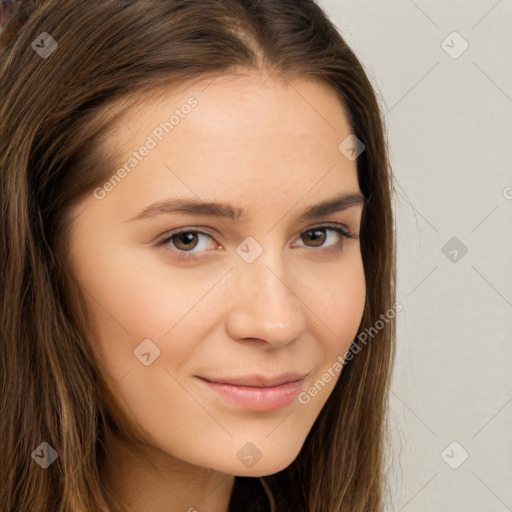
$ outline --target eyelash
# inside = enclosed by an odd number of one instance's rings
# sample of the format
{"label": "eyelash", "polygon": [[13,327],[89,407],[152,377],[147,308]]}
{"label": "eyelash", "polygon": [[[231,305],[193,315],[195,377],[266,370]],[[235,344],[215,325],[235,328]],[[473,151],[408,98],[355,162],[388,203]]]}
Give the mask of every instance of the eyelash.
{"label": "eyelash", "polygon": [[[302,234],[318,230],[330,230],[336,232],[344,239],[353,239],[354,237],[349,232],[338,225],[334,224],[326,224],[323,225],[312,227],[301,233]],[[190,233],[204,235],[213,238],[210,234],[201,231],[188,228],[184,228],[172,232],[157,244],[159,246],[169,245],[169,242],[175,237],[184,233]],[[183,251],[179,249],[170,249],[177,254],[177,258],[186,261],[193,261],[202,257],[196,255],[198,254],[187,251]],[[334,246],[329,248],[319,247],[319,249],[331,250],[337,252],[343,250],[343,242],[341,242],[341,247],[332,249],[337,246]],[[310,247],[314,249],[316,247]]]}

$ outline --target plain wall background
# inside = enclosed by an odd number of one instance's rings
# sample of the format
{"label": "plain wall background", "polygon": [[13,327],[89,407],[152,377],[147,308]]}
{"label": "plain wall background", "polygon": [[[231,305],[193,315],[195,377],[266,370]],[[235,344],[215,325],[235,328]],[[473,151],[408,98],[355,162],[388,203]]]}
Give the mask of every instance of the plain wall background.
{"label": "plain wall background", "polygon": [[393,457],[389,457],[392,501],[389,512],[512,512],[512,318],[512,184],[512,0],[453,1],[401,0],[372,1],[320,0],[316,3],[322,6],[365,67],[379,97],[387,126],[397,198],[395,207],[398,253],[397,299],[404,307],[397,315],[397,351],[390,403]]}

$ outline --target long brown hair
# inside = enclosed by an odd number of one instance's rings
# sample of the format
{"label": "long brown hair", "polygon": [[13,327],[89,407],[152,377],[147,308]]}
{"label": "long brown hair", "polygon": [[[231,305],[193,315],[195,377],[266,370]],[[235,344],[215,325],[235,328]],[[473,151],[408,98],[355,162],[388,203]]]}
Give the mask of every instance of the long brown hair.
{"label": "long brown hair", "polygon": [[[162,88],[185,86],[193,80],[240,70],[266,71],[283,80],[303,78],[329,85],[347,110],[353,133],[366,145],[357,162],[359,184],[366,201],[359,235],[367,289],[367,298],[359,332],[369,330],[395,302],[395,235],[391,202],[393,190],[384,125],[375,93],[361,64],[322,9],[313,0],[26,0],[0,36],[0,190],[1,198],[0,221],[0,371],[2,382],[0,414],[0,448],[4,462],[0,466],[0,507],[2,511],[81,512],[113,510],[99,476],[105,455],[104,433],[107,426],[125,432],[125,421],[108,399],[110,395],[85,332],[85,320],[70,302],[71,278],[66,274],[65,255],[69,207],[104,181],[113,163],[113,156],[104,153],[101,143],[120,112]],[[382,512],[386,496],[385,459],[388,391],[394,354],[395,322],[391,317],[344,367],[336,385],[294,462],[281,472],[260,479],[272,495],[278,512]],[[58,452],[58,459],[43,471],[30,455],[44,441]],[[44,59],[32,45],[46,31],[59,45]],[[256,500],[244,510],[256,510]],[[244,480],[237,479],[234,494]]]}

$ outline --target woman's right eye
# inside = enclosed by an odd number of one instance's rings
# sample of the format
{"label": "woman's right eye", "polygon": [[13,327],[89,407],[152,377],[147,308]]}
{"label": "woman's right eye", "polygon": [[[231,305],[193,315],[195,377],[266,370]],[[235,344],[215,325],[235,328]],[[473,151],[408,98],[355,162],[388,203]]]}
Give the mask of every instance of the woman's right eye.
{"label": "woman's right eye", "polygon": [[196,249],[199,244],[196,239],[207,238],[214,239],[208,234],[203,232],[192,230],[180,230],[172,233],[161,241],[158,245],[166,245],[170,246],[174,253],[178,253],[178,257],[189,260],[196,259],[195,253],[205,250],[204,246],[197,251],[193,252],[190,249]]}

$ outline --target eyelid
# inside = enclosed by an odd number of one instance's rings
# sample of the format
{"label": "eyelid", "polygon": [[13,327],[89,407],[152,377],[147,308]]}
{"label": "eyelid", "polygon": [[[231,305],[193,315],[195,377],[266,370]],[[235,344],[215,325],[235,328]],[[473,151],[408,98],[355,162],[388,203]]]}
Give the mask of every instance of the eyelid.
{"label": "eyelid", "polygon": [[[303,248],[316,249],[326,251],[342,251],[346,239],[358,238],[346,224],[325,221],[324,223],[318,223],[310,227],[305,228],[299,232],[299,236],[309,231],[317,229],[332,230],[341,236],[342,240],[340,243],[334,245],[323,247],[325,246],[316,247],[300,246]],[[205,235],[210,237],[219,245],[212,234],[210,233],[211,229],[203,226],[195,226],[191,225],[169,231],[160,237],[154,244],[158,246],[166,246],[172,238],[181,234],[191,232],[200,235]],[[206,251],[194,252],[177,250],[179,249],[169,248],[175,255],[176,259],[180,260],[196,260],[202,258]]]}
{"label": "eyelid", "polygon": [[[213,238],[216,236],[211,232],[216,230],[203,226],[188,225],[182,228],[178,228],[170,230],[157,238],[155,244],[166,241],[171,238],[182,233],[193,232],[201,234],[205,234]],[[355,236],[350,227],[345,224],[341,223],[326,221],[322,223],[321,222],[305,228],[300,231],[299,235],[311,230],[316,229],[328,228],[335,229],[342,229],[348,238],[354,238]]]}
{"label": "eyelid", "polygon": [[182,228],[178,228],[169,231],[165,233],[161,236],[155,241],[155,246],[169,241],[169,239],[182,233],[186,233],[191,232],[200,234],[204,234],[209,236],[213,239],[215,235],[211,232],[212,230],[203,226],[196,226],[190,225],[192,226],[187,226]]}

